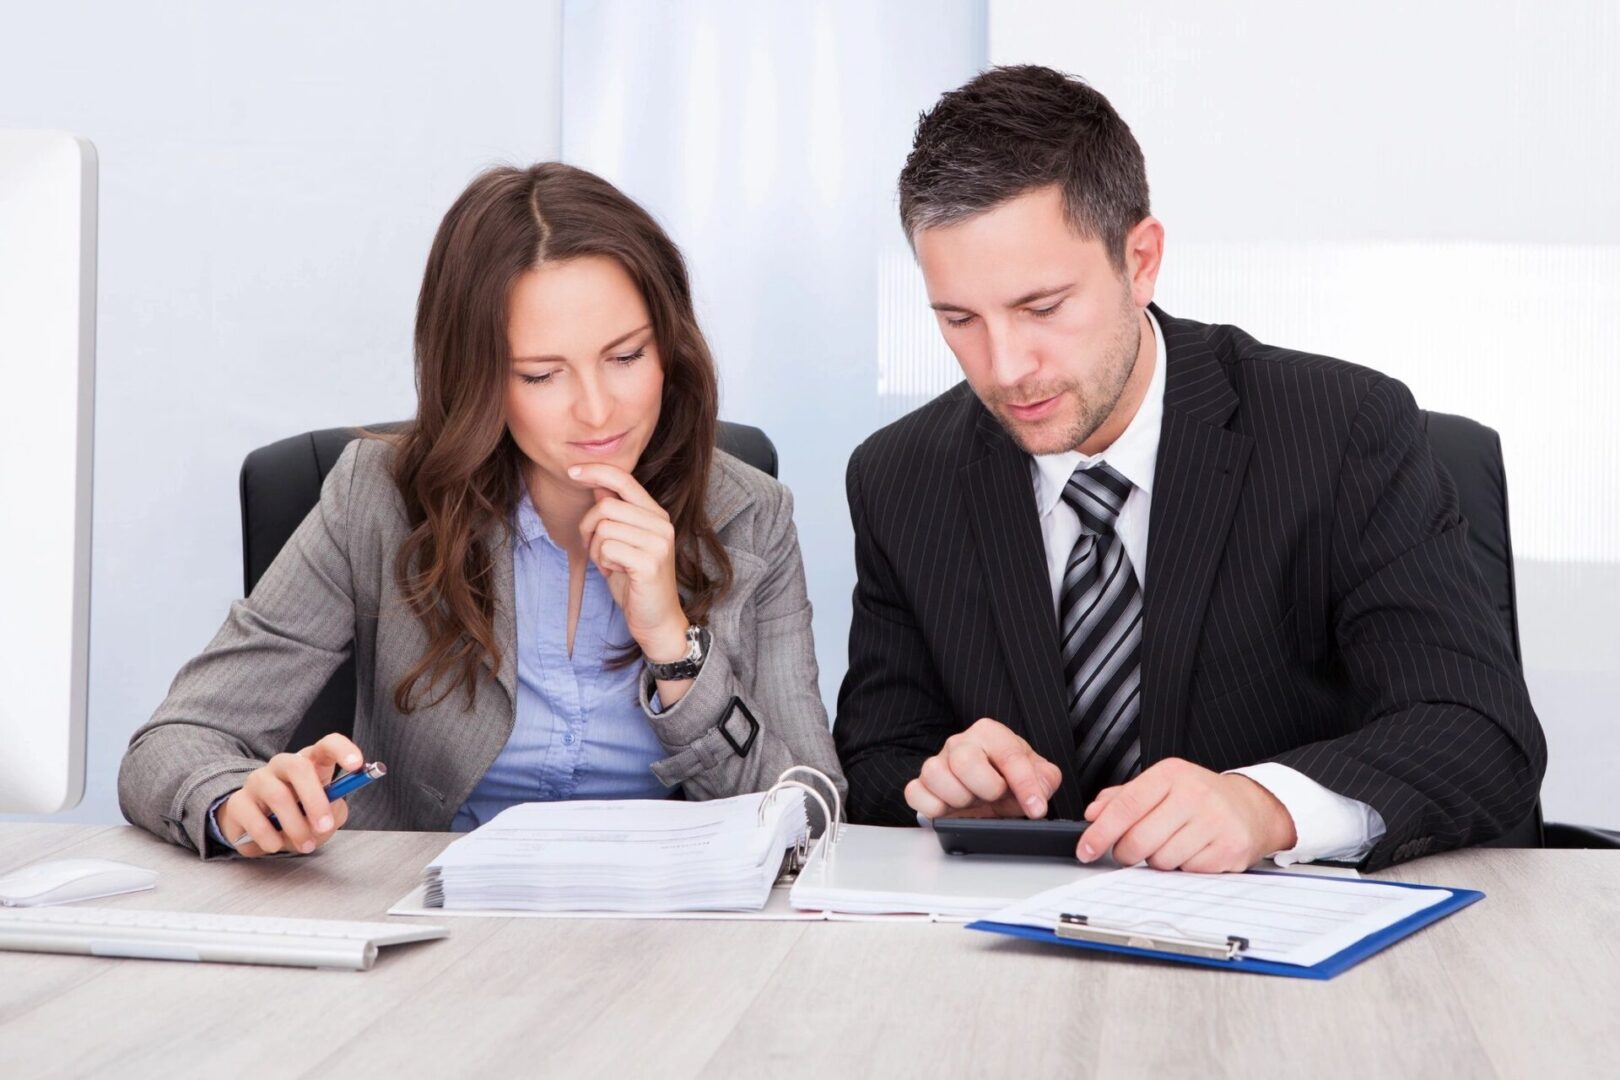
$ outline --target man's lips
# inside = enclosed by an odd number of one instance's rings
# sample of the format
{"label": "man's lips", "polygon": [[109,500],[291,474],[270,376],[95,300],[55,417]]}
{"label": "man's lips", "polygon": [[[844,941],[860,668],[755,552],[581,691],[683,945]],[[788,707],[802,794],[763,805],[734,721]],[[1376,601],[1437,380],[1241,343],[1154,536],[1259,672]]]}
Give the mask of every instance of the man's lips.
{"label": "man's lips", "polygon": [[1061,395],[1055,395],[1046,399],[1028,404],[1018,404],[1008,403],[1004,406],[1010,414],[1017,420],[1026,422],[1040,420],[1054,410]]}

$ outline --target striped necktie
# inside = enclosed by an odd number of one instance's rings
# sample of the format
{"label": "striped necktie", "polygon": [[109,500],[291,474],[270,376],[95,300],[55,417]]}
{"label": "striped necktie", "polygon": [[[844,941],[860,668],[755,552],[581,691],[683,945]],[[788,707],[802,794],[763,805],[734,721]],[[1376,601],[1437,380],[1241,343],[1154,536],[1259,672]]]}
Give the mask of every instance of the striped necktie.
{"label": "striped necktie", "polygon": [[1133,485],[1110,467],[1102,463],[1077,469],[1064,488],[1063,500],[1076,511],[1083,529],[1066,564],[1059,600],[1059,621],[1068,710],[1077,743],[1074,764],[1084,806],[1104,787],[1130,780],[1141,766],[1138,728],[1143,607],[1140,585],[1114,525]]}

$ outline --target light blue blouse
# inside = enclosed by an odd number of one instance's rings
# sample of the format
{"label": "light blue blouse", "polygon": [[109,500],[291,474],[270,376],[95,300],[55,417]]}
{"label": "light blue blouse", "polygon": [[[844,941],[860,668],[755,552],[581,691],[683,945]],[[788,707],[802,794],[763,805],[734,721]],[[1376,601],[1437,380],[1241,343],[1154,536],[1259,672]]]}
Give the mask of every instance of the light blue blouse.
{"label": "light blue blouse", "polygon": [[472,830],[515,802],[581,799],[666,798],[673,794],[650,771],[651,764],[667,756],[637,700],[641,661],[612,671],[609,659],[631,640],[624,617],[595,564],[588,565],[572,657],[568,653],[566,627],[569,578],[568,555],[547,534],[526,490],[516,513],[517,541],[513,551],[517,652],[517,697],[514,727],[508,742],[453,819],[453,831]]}

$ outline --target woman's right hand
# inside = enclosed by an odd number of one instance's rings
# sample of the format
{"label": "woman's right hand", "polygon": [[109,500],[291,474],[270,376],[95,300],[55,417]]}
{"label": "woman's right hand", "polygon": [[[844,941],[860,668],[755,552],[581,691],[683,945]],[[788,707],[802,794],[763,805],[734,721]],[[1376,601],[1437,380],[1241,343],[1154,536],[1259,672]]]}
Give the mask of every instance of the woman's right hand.
{"label": "woman's right hand", "polygon": [[[235,848],[243,856],[252,857],[284,851],[311,853],[332,837],[348,818],[346,800],[329,803],[323,790],[340,765],[349,772],[362,767],[364,759],[360,749],[347,737],[333,732],[295,754],[279,753],[266,765],[249,774],[245,784],[219,807],[217,816],[220,833],[232,844],[245,834],[251,839]],[[267,818],[273,813],[281,826],[279,831]]]}

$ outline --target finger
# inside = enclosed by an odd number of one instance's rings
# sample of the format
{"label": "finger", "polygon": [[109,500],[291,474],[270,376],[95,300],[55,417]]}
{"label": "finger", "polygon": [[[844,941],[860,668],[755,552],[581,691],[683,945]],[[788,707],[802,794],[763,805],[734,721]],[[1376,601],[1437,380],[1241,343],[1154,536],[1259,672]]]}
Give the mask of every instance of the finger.
{"label": "finger", "polygon": [[979,801],[971,790],[960,781],[943,755],[937,755],[925,760],[918,778],[929,793],[951,807],[961,809],[972,805]]}
{"label": "finger", "polygon": [[1230,836],[1217,832],[1201,850],[1183,863],[1181,868],[1188,872],[1212,874],[1243,871],[1249,869],[1251,865],[1243,844]]}
{"label": "finger", "polygon": [[[1005,816],[997,813],[993,805],[977,803],[971,806],[959,809],[951,808],[942,816],[948,819],[958,819],[969,818],[980,819],[995,818]],[[1014,817],[1022,817],[1022,812],[1015,807]]]}
{"label": "finger", "polygon": [[275,815],[286,848],[307,853],[315,849],[312,832],[299,807],[291,786],[278,777],[270,776],[252,791],[260,805],[268,812]]}
{"label": "finger", "polygon": [[950,774],[979,801],[993,802],[1008,795],[1008,784],[1004,777],[991,763],[983,748],[971,742],[948,744],[939,758],[943,758]]}
{"label": "finger", "polygon": [[1062,781],[1062,772],[1058,766],[1042,758],[1037,758],[1038,763],[1037,767],[1046,785],[1049,799],[1060,788]]}
{"label": "finger", "polygon": [[602,462],[593,462],[571,466],[567,471],[570,478],[583,485],[605,488],[626,502],[651,510],[658,508],[658,504],[631,474],[617,466]]}
{"label": "finger", "polygon": [[1172,792],[1128,829],[1114,844],[1114,858],[1122,865],[1134,865],[1148,860],[1184,825],[1193,819],[1185,800],[1180,799]]}
{"label": "finger", "polygon": [[1027,817],[1026,809],[1017,802],[1016,797],[1009,793],[987,807],[989,813],[985,816],[992,816],[1002,818],[1022,819]]}
{"label": "finger", "polygon": [[648,554],[624,541],[613,539],[602,540],[599,551],[598,566],[605,571],[612,570],[627,573],[634,579],[643,581],[653,577],[656,567],[654,561]]}
{"label": "finger", "polygon": [[355,771],[364,764],[363,752],[351,739],[339,733],[330,733],[311,745],[302,749],[300,755],[307,758],[330,779],[330,768],[338,764],[347,771]]}
{"label": "finger", "polygon": [[1159,870],[1175,870],[1183,868],[1186,863],[1206,847],[1215,830],[1207,820],[1194,817],[1186,822],[1161,844],[1155,852],[1146,859],[1149,866]]}
{"label": "finger", "polygon": [[651,533],[673,537],[674,529],[666,512],[655,504],[653,509],[629,503],[615,497],[610,496],[592,507],[581,520],[581,533],[585,534],[599,526],[601,522],[611,520],[639,528]]}
{"label": "finger", "polygon": [[603,520],[597,527],[593,535],[593,542],[618,541],[653,556],[661,556],[669,551],[670,544],[662,535],[634,525],[614,520]]}
{"label": "finger", "polygon": [[989,750],[989,760],[1004,778],[1009,789],[1030,818],[1043,818],[1047,813],[1050,794],[1037,763],[1044,761],[1025,746],[1002,750],[998,755],[996,747]]}
{"label": "finger", "polygon": [[667,533],[672,540],[677,531],[666,518],[657,518],[651,513],[629,504],[623,499],[618,499],[608,491],[603,491],[604,500],[585,512],[585,517],[580,518],[580,538],[587,545],[596,538],[596,530],[603,526],[604,521],[614,521],[656,534]]}
{"label": "finger", "polygon": [[245,832],[251,839],[251,843],[245,846],[238,846],[238,851],[251,857],[279,852],[283,843],[281,836],[271,823],[255,799],[244,791],[227,803],[221,832],[233,841]]}
{"label": "finger", "polygon": [[286,760],[277,766],[280,757],[271,763],[283,780],[290,784],[305,817],[317,838],[322,838],[330,834],[335,827],[321,778],[312,762],[300,755],[287,755]]}
{"label": "finger", "polygon": [[330,804],[334,822],[334,831],[342,828],[347,822],[349,815],[348,805],[346,799],[339,799]]}
{"label": "finger", "polygon": [[1112,786],[1101,790],[1094,799],[1087,807],[1083,813],[1083,817],[1089,821],[1095,821],[1102,811],[1117,794],[1120,789],[1119,786]]}
{"label": "finger", "polygon": [[904,795],[908,806],[924,817],[933,818],[944,816],[949,808],[943,801],[928,791],[918,779],[914,779],[905,786]]}
{"label": "finger", "polygon": [[1156,807],[1166,796],[1170,786],[1167,772],[1150,769],[1121,787],[1117,793],[1081,837],[1078,849],[1081,862],[1090,862],[1113,848],[1121,836]]}

